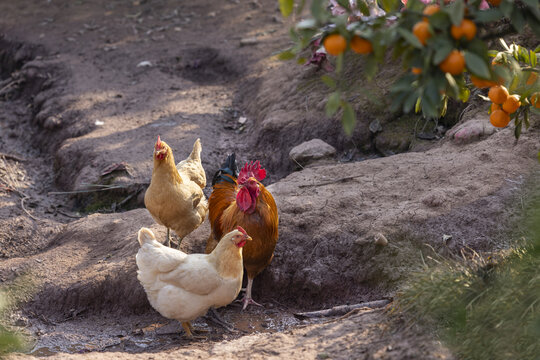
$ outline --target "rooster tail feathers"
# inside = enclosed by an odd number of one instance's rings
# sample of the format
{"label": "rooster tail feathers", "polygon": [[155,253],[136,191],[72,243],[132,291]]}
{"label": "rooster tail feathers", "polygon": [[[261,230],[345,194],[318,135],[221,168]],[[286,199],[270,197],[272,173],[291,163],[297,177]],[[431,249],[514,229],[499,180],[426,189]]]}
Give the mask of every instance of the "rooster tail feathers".
{"label": "rooster tail feathers", "polygon": [[227,181],[233,183],[230,177],[223,175],[228,175],[235,179],[238,177],[238,169],[236,161],[236,157],[235,153],[231,153],[233,154],[229,154],[219,170],[214,174],[212,181],[212,185],[223,181]]}
{"label": "rooster tail feathers", "polygon": [[155,240],[155,235],[150,229],[143,227],[138,231],[138,241],[140,245],[142,247],[145,243],[149,243],[153,240]]}
{"label": "rooster tail feathers", "polygon": [[197,138],[193,146],[193,149],[189,157],[189,159],[198,160],[200,161],[200,156],[202,149],[200,138]]}

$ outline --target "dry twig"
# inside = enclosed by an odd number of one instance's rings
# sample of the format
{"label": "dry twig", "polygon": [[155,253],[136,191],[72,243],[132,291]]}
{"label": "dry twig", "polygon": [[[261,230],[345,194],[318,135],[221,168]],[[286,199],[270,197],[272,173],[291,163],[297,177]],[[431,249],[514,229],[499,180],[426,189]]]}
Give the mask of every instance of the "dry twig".
{"label": "dry twig", "polygon": [[389,304],[392,301],[384,299],[385,300],[379,300],[350,305],[342,305],[327,309],[316,311],[309,312],[295,313],[294,316],[301,319],[308,318],[339,316],[347,314],[358,309],[367,307],[368,308],[374,309],[383,307]]}

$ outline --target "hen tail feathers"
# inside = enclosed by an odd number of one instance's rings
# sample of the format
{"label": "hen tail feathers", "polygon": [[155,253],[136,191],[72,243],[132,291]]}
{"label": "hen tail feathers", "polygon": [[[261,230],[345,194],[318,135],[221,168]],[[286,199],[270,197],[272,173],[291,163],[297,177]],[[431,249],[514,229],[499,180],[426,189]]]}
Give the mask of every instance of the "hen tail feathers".
{"label": "hen tail feathers", "polygon": [[200,138],[197,138],[193,146],[193,149],[188,159],[196,160],[200,161],[200,155],[202,150],[202,146],[200,140]]}
{"label": "hen tail feathers", "polygon": [[150,229],[143,227],[139,230],[138,235],[138,241],[140,245],[142,247],[145,243],[149,243],[155,240],[155,235]]}
{"label": "hen tail feathers", "polygon": [[[235,153],[231,153],[233,154],[228,155],[225,161],[222,165],[220,169],[214,174],[212,181],[212,186],[223,181],[228,181],[226,182],[234,183],[231,177],[235,180],[238,176],[238,169],[236,161],[236,157]],[[224,176],[228,174],[230,176]]]}

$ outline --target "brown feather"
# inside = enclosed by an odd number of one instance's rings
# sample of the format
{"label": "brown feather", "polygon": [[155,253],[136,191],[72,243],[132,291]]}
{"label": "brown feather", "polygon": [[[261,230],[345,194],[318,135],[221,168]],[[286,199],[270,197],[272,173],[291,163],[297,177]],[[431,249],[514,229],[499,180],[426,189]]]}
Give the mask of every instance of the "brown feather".
{"label": "brown feather", "polygon": [[251,214],[245,213],[239,209],[236,203],[236,195],[239,190],[235,180],[234,184],[224,181],[215,185],[209,200],[209,216],[212,232],[207,242],[206,253],[211,252],[218,242],[222,235],[231,231],[240,224],[253,239],[246,244],[243,251],[243,259],[247,274],[252,279],[269,265],[273,257],[273,253],[278,239],[278,215],[276,203],[270,192],[258,181],[260,190],[255,211]]}

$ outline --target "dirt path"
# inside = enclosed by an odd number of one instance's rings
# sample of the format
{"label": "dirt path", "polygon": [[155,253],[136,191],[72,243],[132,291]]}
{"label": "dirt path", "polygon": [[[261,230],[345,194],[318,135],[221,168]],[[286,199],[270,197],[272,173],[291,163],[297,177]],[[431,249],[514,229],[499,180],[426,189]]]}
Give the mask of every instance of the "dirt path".
{"label": "dirt path", "polygon": [[[457,253],[464,247],[485,250],[508,246],[503,230],[518,210],[514,203],[538,166],[535,156],[540,146],[539,128],[533,128],[515,145],[510,130],[485,134],[481,141],[459,146],[448,140],[429,143],[428,150],[381,158],[368,151],[382,141],[367,130],[370,120],[394,118],[383,102],[375,103],[359,98],[359,126],[351,140],[342,134],[339,120],[324,118],[323,95],[314,69],[276,62],[269,57],[287,44],[287,24],[282,23],[276,0],[241,0],[182,2],[166,0],[67,1],[20,0],[0,3],[0,169],[0,282],[6,284],[28,272],[36,279],[24,308],[11,317],[14,323],[32,336],[31,355],[58,358],[282,358],[449,359],[453,357],[434,337],[381,311],[364,310],[339,320],[299,321],[293,312],[391,297],[410,271],[417,267],[426,244],[443,254]],[[151,175],[151,151],[157,135],[170,144],[178,160],[189,153],[196,137],[203,142],[203,165],[210,179],[228,152],[236,151],[241,160],[263,159],[271,171],[268,181],[280,209],[280,238],[273,263],[254,283],[254,296],[266,306],[242,312],[233,305],[219,311],[241,331],[232,334],[202,318],[194,326],[209,330],[205,340],[188,341],[181,334],[179,325],[160,316],[150,307],[135,275],[136,231],[146,225],[163,237],[165,229],[155,224],[143,206],[143,195]],[[296,171],[287,154],[292,147],[316,136],[338,147],[337,158]],[[201,252],[210,228],[206,223],[185,239],[182,249],[188,252]],[[372,236],[380,231],[391,241],[388,247],[375,247]],[[484,123],[485,114],[477,110],[466,117]],[[389,69],[382,75],[387,83],[397,70]],[[441,243],[444,234],[453,234],[452,242]]]}

